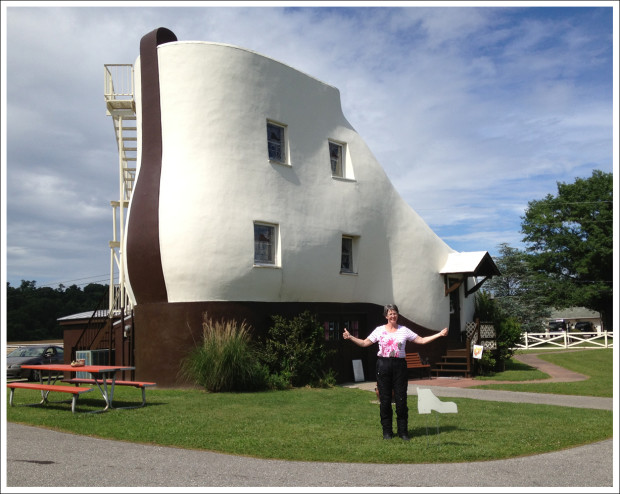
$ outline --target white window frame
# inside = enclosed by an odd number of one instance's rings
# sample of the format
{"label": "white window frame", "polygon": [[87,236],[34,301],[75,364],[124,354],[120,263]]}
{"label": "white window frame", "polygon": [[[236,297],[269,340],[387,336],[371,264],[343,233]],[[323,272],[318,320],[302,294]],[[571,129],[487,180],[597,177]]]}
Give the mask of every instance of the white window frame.
{"label": "white window frame", "polygon": [[[268,158],[270,162],[280,164],[287,165],[289,164],[288,157],[288,131],[287,126],[278,122],[271,120],[267,120],[266,124],[267,136]],[[279,127],[282,131],[282,137],[280,145],[280,151],[281,159],[272,158],[270,151],[270,144],[271,146],[269,131],[269,126]]]}
{"label": "white window frame", "polygon": [[[258,221],[254,221],[253,225],[254,241],[254,260],[253,265],[263,267],[278,267],[280,255],[279,250],[280,241],[279,240],[279,225],[272,223]],[[257,240],[257,227],[267,228],[271,229],[271,238],[267,248],[270,251],[267,256],[260,255],[261,251],[265,249],[265,246],[261,246]]]}
{"label": "white window frame", "polygon": [[[349,153],[348,145],[344,142],[334,139],[328,139],[328,153],[331,177],[336,180],[353,181],[355,180],[353,170],[351,159]],[[332,165],[331,146],[336,146],[340,148],[340,174],[337,174],[338,170],[334,171]]]}
{"label": "white window frame", "polygon": [[[328,145],[330,162],[330,166],[332,177],[344,178],[346,170],[345,155],[345,146],[341,143],[332,140],[328,140]],[[334,159],[332,156],[332,147],[336,147],[339,151],[339,162],[336,166],[336,171],[334,168]]]}
{"label": "white window frame", "polygon": [[[357,265],[357,260],[359,240],[359,236],[343,234],[341,241],[341,251],[340,274],[356,275],[358,274]],[[350,253],[348,254],[350,257],[349,264],[348,268],[343,266],[343,259],[345,255],[344,246],[345,241],[350,242]]]}

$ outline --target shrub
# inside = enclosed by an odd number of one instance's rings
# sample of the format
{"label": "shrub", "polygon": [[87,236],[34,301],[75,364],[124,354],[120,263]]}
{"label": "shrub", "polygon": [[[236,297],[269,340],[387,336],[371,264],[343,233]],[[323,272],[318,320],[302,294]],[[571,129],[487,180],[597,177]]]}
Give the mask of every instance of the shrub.
{"label": "shrub", "polygon": [[522,338],[522,328],[520,323],[513,317],[509,317],[502,320],[496,325],[497,331],[497,342],[498,346],[496,353],[498,366],[497,370],[501,371],[505,370],[505,363],[512,358],[517,344]]}
{"label": "shrub", "polygon": [[282,371],[278,373],[271,374],[267,371],[268,376],[267,381],[268,388],[274,390],[283,390],[292,388],[291,381],[291,377],[290,373],[286,371]]}
{"label": "shrub", "polygon": [[323,388],[327,388],[334,387],[337,381],[336,379],[336,375],[333,369],[329,369],[323,373],[322,377],[317,381],[314,384],[315,387]]}
{"label": "shrub", "polygon": [[244,321],[239,325],[235,320],[215,322],[205,317],[203,324],[203,339],[200,345],[193,349],[181,363],[181,375],[211,392],[257,390],[267,388],[268,370],[260,361],[256,351],[251,345],[251,329]]}
{"label": "shrub", "polygon": [[282,386],[291,387],[296,387],[308,385],[324,387],[336,382],[332,372],[325,373],[323,369],[328,355],[324,342],[324,330],[317,317],[306,311],[289,320],[279,315],[272,316],[273,326],[268,330],[267,337],[261,352],[261,360],[270,370],[270,383],[278,385],[276,389],[282,389]]}
{"label": "shrub", "polygon": [[497,348],[489,352],[484,352],[483,360],[487,354],[488,361],[484,362],[480,362],[480,371],[486,376],[490,370],[504,371],[505,366],[505,362],[509,360],[512,356],[517,343],[522,339],[522,326],[516,318],[508,316],[506,312],[499,307],[494,299],[486,292],[480,292],[476,294],[475,303],[475,312],[474,317],[484,321],[492,322],[496,333]]}
{"label": "shrub", "polygon": [[493,356],[492,352],[487,351],[483,351],[482,356],[479,360],[478,363],[479,374],[483,376],[491,376],[495,374],[495,370],[497,365],[497,361]]}

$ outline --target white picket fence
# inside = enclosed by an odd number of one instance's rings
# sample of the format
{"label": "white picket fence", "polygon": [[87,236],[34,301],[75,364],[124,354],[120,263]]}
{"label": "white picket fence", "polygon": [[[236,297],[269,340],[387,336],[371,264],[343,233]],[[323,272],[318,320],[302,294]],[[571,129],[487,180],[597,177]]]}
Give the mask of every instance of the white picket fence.
{"label": "white picket fence", "polygon": [[613,331],[589,332],[584,332],[576,333],[563,331],[561,332],[523,333],[521,342],[516,344],[516,348],[525,349],[540,347],[547,349],[563,349],[575,347],[578,348],[594,348],[598,347],[605,348],[613,348]]}

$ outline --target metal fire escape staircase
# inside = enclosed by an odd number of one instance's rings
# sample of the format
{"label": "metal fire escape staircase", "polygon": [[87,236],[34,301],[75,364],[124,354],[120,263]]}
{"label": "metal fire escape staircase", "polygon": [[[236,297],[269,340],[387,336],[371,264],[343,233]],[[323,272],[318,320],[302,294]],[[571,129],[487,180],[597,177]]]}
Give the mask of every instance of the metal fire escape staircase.
{"label": "metal fire escape staircase", "polygon": [[132,306],[126,291],[124,257],[122,253],[125,236],[126,213],[133,190],[136,175],[137,153],[137,134],[134,92],[134,81],[133,66],[129,64],[104,65],[105,87],[104,94],[106,105],[106,114],[112,117],[119,156],[119,199],[110,203],[113,209],[113,238],[109,245],[111,250],[110,265],[110,283],[109,306],[111,314],[119,315],[122,311],[126,312],[131,311]]}
{"label": "metal fire escape staircase", "polygon": [[[131,365],[133,361],[132,301],[128,295],[125,277],[125,262],[123,252],[124,247],[126,216],[136,177],[137,151],[137,134],[134,92],[134,73],[132,64],[105,64],[104,69],[104,97],[106,105],[106,114],[112,118],[118,151],[119,198],[110,202],[113,215],[113,239],[109,242],[110,252],[110,280],[106,312],[102,303],[94,312],[93,316],[82,333],[74,350],[96,351],[103,348],[107,350],[107,362]],[[118,331],[122,339],[128,339],[128,355],[125,354],[123,340],[117,345]],[[121,349],[121,355],[111,353],[117,349]],[[118,330],[119,324],[122,331]],[[106,318],[100,317],[105,314]]]}

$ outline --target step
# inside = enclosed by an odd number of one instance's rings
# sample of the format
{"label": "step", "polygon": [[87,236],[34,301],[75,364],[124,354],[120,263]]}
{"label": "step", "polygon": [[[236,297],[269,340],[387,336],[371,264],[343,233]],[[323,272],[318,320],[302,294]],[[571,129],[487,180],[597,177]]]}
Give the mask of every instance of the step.
{"label": "step", "polygon": [[439,373],[458,373],[467,375],[468,371],[465,369],[433,369],[432,372]]}

